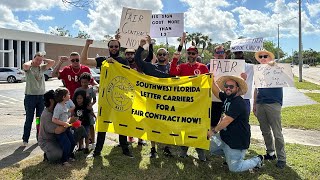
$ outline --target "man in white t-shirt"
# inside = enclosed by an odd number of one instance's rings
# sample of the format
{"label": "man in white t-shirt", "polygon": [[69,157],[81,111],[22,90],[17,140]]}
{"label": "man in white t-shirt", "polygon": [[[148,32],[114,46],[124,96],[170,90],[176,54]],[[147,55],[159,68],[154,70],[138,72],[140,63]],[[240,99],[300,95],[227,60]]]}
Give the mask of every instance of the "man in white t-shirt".
{"label": "man in white t-shirt", "polygon": [[[246,94],[244,94],[243,98],[246,103],[247,110],[248,114],[250,114],[251,108],[250,99],[252,99],[252,93],[253,77],[254,73],[253,68],[254,65],[249,63],[245,63],[245,72],[247,76],[246,81],[248,88],[248,90]],[[241,59],[245,60],[244,57],[244,53],[241,51],[234,51],[235,59]]]}

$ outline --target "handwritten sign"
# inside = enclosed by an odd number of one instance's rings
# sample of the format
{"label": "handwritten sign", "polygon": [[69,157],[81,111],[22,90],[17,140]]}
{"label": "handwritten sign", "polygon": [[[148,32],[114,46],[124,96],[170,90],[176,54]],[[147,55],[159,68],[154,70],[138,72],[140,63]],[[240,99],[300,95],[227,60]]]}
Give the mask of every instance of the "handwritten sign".
{"label": "handwritten sign", "polygon": [[265,88],[286,87],[292,87],[294,86],[292,68],[291,70],[290,64],[276,64],[275,66],[271,66],[267,64],[261,64],[259,65],[255,65],[254,68],[254,75],[255,87],[258,88]]}
{"label": "handwritten sign", "polygon": [[154,14],[152,15],[151,24],[151,37],[157,38],[164,37],[180,37],[184,31],[184,13],[175,13],[171,14]]}
{"label": "handwritten sign", "polygon": [[231,47],[230,45],[231,52],[239,51],[256,52],[264,49],[263,46],[263,38],[255,38],[251,39],[247,38],[245,39],[239,39],[231,41]]}
{"label": "handwritten sign", "polygon": [[245,62],[244,60],[228,59],[211,59],[210,62],[210,72],[213,72],[214,76],[215,80],[216,79],[222,76],[227,76],[231,75],[238,76],[240,77],[241,73],[244,73],[245,71]]}
{"label": "handwritten sign", "polygon": [[151,21],[152,11],[148,10],[140,10],[123,7],[120,25],[120,35],[121,37],[119,41],[120,41],[122,47],[128,48],[132,48],[137,49],[139,46],[140,40],[150,34],[150,25]]}

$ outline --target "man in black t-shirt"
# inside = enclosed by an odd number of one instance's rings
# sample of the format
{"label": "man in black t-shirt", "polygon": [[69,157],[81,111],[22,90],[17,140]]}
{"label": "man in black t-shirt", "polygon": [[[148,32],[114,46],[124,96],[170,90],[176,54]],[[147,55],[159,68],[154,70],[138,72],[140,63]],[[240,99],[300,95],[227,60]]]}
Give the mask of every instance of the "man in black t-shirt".
{"label": "man in black t-shirt", "polygon": [[[219,150],[223,150],[230,171],[235,172],[240,172],[255,168],[261,168],[263,161],[263,156],[259,155],[250,159],[244,160],[245,153],[249,147],[250,143],[250,137],[251,135],[250,130],[249,119],[249,115],[246,110],[246,104],[241,95],[245,94],[247,90],[247,86],[245,82],[242,78],[234,76],[222,76],[217,81],[217,85],[213,80],[212,91],[215,96],[220,98],[223,103],[223,111],[224,115],[221,119],[219,123],[208,132],[208,137],[212,137],[211,138],[210,152],[213,154]],[[221,93],[219,89],[224,90]],[[218,132],[220,132],[220,137],[219,135]]]}
{"label": "man in black t-shirt", "polygon": [[[83,64],[90,66],[93,66],[101,69],[102,63],[104,61],[108,59],[106,57],[88,58],[88,51],[89,47],[93,42],[93,40],[87,40],[85,45],[82,51],[81,56],[80,62]],[[120,46],[120,42],[117,40],[110,40],[108,43],[109,53],[111,58],[115,60],[124,65],[130,66],[128,60],[124,59],[123,58],[119,56]],[[107,132],[98,132],[97,135],[97,143],[94,151],[93,156],[100,156],[104,144],[106,133]],[[127,136],[119,135],[119,140],[121,148],[122,148],[123,154],[129,157],[133,157],[128,147]]]}

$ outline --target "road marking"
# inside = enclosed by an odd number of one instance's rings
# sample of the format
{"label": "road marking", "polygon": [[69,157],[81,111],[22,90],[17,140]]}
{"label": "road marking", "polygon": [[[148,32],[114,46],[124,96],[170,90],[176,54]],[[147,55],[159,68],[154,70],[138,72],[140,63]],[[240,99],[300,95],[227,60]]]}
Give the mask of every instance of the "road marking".
{"label": "road marking", "polygon": [[[20,102],[24,102],[20,100],[19,100],[6,96],[0,95],[0,97],[3,97],[9,99],[13,101]],[[4,99],[4,101],[5,101],[5,100]]]}
{"label": "road marking", "polygon": [[15,104],[15,102],[10,101],[6,100],[2,100],[3,102],[11,104]]}
{"label": "road marking", "polygon": [[[17,141],[12,141],[8,142],[0,143],[0,147],[2,145],[7,145],[17,143],[21,143],[22,145],[23,141],[21,140],[15,140]],[[29,139],[29,143],[30,145],[30,141],[36,141],[36,139]]]}
{"label": "road marking", "polygon": [[3,103],[0,103],[0,105],[5,106],[7,105]]}

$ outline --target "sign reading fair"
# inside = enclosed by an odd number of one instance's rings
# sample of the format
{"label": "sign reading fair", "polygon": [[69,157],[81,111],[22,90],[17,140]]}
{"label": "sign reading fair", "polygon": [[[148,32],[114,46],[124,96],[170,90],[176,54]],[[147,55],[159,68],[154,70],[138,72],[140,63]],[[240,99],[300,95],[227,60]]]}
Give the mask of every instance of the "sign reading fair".
{"label": "sign reading fair", "polygon": [[123,7],[120,25],[119,29],[121,38],[120,39],[121,46],[127,48],[132,48],[136,49],[140,46],[139,45],[141,39],[146,37],[150,32],[150,27],[152,11],[148,10],[140,10]]}
{"label": "sign reading fair", "polygon": [[151,37],[155,38],[168,37],[180,37],[184,31],[184,13],[175,13],[171,14],[154,14],[152,15],[151,24]]}
{"label": "sign reading fair", "polygon": [[213,72],[214,76],[214,79],[217,79],[222,76],[236,76],[240,77],[242,72],[243,74],[245,71],[245,60],[229,59],[211,59],[210,62],[210,72]]}
{"label": "sign reading fair", "polygon": [[247,38],[248,39],[239,39],[231,41],[231,47],[230,45],[231,52],[240,51],[252,52],[256,52],[262,50],[263,50],[263,38],[255,38],[251,39]]}
{"label": "sign reading fair", "polygon": [[276,64],[275,66],[271,66],[267,64],[262,64],[258,65],[254,65],[254,75],[255,87],[258,88],[266,88],[285,87],[292,87],[294,86],[292,69],[289,64]]}

